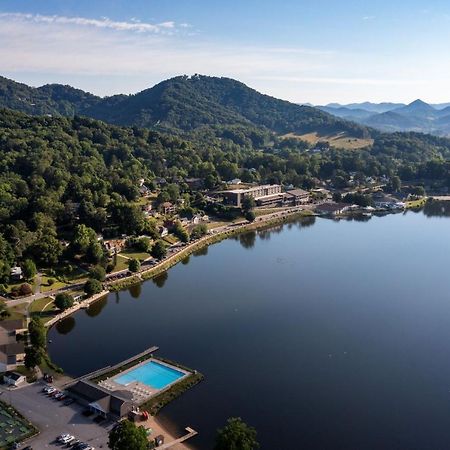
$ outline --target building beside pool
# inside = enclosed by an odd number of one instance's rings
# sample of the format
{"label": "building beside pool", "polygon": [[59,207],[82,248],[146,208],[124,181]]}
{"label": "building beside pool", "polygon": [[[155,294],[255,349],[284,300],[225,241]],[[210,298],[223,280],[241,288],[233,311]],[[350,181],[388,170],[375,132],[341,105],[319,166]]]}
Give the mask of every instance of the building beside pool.
{"label": "building beside pool", "polygon": [[116,420],[125,417],[138,406],[132,400],[132,394],[126,390],[117,390],[112,392],[93,382],[86,379],[83,379],[78,381],[73,385],[68,388],[71,396],[81,404],[99,415]]}
{"label": "building beside pool", "polygon": [[169,389],[175,384],[196,372],[181,368],[174,364],[153,357],[153,353],[159,348],[153,347],[143,352],[114,366],[110,366],[73,381],[66,388],[70,396],[74,398],[77,402],[99,415],[112,420],[116,420],[131,416],[133,412],[138,412],[141,405],[150,399]]}

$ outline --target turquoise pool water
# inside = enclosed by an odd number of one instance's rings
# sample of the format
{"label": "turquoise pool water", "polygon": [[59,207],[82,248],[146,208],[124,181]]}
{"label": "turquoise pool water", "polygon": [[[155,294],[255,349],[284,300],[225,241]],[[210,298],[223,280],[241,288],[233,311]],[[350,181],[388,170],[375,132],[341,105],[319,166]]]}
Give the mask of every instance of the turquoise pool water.
{"label": "turquoise pool water", "polygon": [[118,383],[124,385],[137,381],[156,389],[161,389],[185,375],[181,372],[154,361],[151,361],[114,379]]}

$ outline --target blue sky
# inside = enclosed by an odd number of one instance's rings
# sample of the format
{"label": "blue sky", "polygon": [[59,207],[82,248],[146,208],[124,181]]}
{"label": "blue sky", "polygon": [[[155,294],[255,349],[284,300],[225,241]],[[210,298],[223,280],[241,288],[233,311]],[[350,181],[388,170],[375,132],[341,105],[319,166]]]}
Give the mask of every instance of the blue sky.
{"label": "blue sky", "polygon": [[198,73],[236,78],[265,93],[296,102],[308,102],[319,104],[335,101],[412,101],[418,97],[431,102],[450,101],[450,57],[447,49],[450,38],[450,2],[437,0],[425,1],[374,0],[369,2],[350,0],[239,0],[224,1],[206,0],[0,0],[0,74],[33,85],[55,82],[66,83],[100,95],[137,92],[171,76]]}

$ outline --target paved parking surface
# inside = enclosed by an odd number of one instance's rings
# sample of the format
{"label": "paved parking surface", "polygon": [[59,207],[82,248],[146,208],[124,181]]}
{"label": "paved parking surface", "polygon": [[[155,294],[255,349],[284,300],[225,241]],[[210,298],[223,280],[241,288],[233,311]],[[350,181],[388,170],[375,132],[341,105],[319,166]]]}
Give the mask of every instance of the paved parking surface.
{"label": "paved parking surface", "polygon": [[56,448],[65,448],[55,442],[55,438],[62,433],[68,433],[98,449],[108,449],[108,433],[112,426],[111,421],[98,425],[92,420],[94,416],[87,418],[80,413],[85,409],[76,403],[66,407],[60,402],[50,398],[41,392],[44,385],[39,382],[25,387],[12,390],[0,389],[2,400],[14,407],[40,430],[40,435],[28,441],[25,445],[30,445],[36,450]]}

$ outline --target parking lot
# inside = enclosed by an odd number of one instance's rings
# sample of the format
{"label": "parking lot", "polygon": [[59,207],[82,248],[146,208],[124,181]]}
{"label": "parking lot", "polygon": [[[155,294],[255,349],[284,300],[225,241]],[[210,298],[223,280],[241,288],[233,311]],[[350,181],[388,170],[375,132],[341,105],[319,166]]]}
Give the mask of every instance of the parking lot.
{"label": "parking lot", "polygon": [[31,445],[35,450],[65,447],[56,442],[56,437],[62,434],[67,433],[97,449],[108,449],[108,433],[113,425],[110,421],[99,424],[94,422],[95,416],[85,417],[82,413],[85,409],[76,403],[66,406],[61,402],[53,399],[41,392],[45,384],[35,383],[26,387],[9,390],[2,387],[0,389],[2,400],[14,407],[37,427],[40,432],[38,436],[28,441],[23,445]]}

